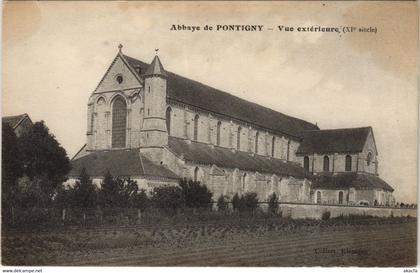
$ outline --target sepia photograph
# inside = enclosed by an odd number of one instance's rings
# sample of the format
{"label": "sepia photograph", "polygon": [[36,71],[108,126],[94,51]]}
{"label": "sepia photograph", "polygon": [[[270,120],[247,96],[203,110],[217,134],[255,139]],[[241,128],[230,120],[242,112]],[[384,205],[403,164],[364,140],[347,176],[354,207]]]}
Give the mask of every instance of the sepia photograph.
{"label": "sepia photograph", "polygon": [[2,7],[2,115],[1,204],[1,264],[4,272],[15,272],[24,266],[42,272],[43,267],[128,267],[342,267],[396,267],[417,272],[418,109],[419,14],[417,1],[231,1],[218,2],[110,1],[4,1]]}

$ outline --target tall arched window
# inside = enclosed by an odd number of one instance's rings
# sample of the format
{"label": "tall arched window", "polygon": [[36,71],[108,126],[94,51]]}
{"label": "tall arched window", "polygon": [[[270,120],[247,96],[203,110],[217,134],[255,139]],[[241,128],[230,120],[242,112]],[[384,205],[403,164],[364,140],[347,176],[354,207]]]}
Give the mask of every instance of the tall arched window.
{"label": "tall arched window", "polygon": [[247,175],[245,172],[242,179],[242,191],[245,192],[246,186],[246,179]]}
{"label": "tall arched window", "polygon": [[125,100],[120,96],[114,100],[112,108],[112,148],[122,148],[126,146],[126,136],[127,110],[127,106]]}
{"label": "tall arched window", "polygon": [[272,139],[271,152],[271,156],[274,157],[275,155],[275,136],[273,136]]}
{"label": "tall arched window", "polygon": [[241,136],[241,132],[242,128],[240,127],[239,126],[237,133],[237,150],[240,150],[240,145],[241,139],[240,141]]}
{"label": "tall arched window", "polygon": [[258,152],[258,148],[259,142],[258,144],[259,140],[259,132],[256,132],[255,141],[255,148],[254,150],[257,155]]}
{"label": "tall arched window", "polygon": [[194,140],[197,141],[198,139],[198,131],[199,119],[199,115],[196,115],[194,118]]}
{"label": "tall arched window", "polygon": [[321,193],[322,192],[318,191],[316,193],[316,203],[320,204],[321,203],[322,203],[321,197],[322,199],[321,194]]}
{"label": "tall arched window", "polygon": [[343,204],[343,193],[344,192],[340,191],[338,197],[338,202],[339,204]]}
{"label": "tall arched window", "polygon": [[171,113],[172,111],[170,107],[168,107],[166,111],[166,124],[168,135],[170,135],[171,121]]}
{"label": "tall arched window", "polygon": [[304,169],[307,171],[309,171],[309,158],[310,157],[306,156],[304,158]]}
{"label": "tall arched window", "polygon": [[199,172],[199,167],[196,167],[194,170],[194,181],[198,181],[199,177],[198,178]]}
{"label": "tall arched window", "polygon": [[324,156],[323,163],[323,171],[328,172],[329,170],[329,158],[328,156]]}
{"label": "tall arched window", "polygon": [[372,160],[372,154],[370,151],[367,155],[367,166],[369,166],[371,164]]}
{"label": "tall arched window", "polygon": [[221,121],[218,121],[217,126],[217,134],[216,141],[216,145],[220,145],[221,129]]}
{"label": "tall arched window", "polygon": [[352,167],[352,157],[350,155],[346,155],[345,162],[345,171],[351,171]]}

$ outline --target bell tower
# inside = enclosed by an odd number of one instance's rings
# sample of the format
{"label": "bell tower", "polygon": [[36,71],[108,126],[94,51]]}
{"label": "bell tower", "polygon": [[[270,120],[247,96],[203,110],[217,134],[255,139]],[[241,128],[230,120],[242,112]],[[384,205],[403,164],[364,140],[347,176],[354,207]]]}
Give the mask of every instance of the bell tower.
{"label": "bell tower", "polygon": [[162,159],[163,147],[168,144],[168,134],[166,126],[166,98],[167,78],[167,74],[162,65],[158,56],[156,55],[144,75],[144,115],[143,126],[140,135],[141,140],[140,151],[150,158],[154,162],[160,163]]}

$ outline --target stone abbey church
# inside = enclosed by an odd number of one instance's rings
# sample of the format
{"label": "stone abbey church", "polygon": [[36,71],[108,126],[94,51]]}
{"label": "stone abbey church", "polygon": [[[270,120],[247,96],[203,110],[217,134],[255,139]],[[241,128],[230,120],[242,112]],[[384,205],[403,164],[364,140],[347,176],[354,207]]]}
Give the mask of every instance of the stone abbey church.
{"label": "stone abbey church", "polygon": [[139,187],[147,190],[164,185],[175,184],[183,178],[192,179],[205,184],[212,191],[215,202],[221,194],[231,198],[235,193],[256,192],[260,201],[264,202],[274,191],[282,202],[358,205],[391,205],[395,202],[392,195],[393,189],[378,176],[377,151],[372,127],[320,130],[317,125],[283,114],[165,70],[158,56],[149,64],[123,54],[121,48],[88,100],[87,144],[72,158],[72,169],[68,183],[73,183],[84,167],[93,178],[94,183],[99,184],[105,173],[109,170],[113,176],[128,176],[137,181]]}

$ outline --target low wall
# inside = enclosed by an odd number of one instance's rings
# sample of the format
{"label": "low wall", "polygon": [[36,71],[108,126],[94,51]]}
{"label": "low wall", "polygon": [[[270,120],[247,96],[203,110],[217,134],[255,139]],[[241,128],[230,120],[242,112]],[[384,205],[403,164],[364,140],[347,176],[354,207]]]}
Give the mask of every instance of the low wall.
{"label": "low wall", "polygon": [[417,217],[417,209],[411,208],[400,208],[378,207],[345,206],[341,205],[312,204],[282,203],[280,203],[279,208],[282,213],[282,217],[290,217],[295,219],[304,218],[321,219],[323,212],[330,211],[330,217],[337,217],[341,215],[346,216],[351,215],[365,215],[383,217],[388,217],[392,216],[397,217],[407,217],[405,216]]}

